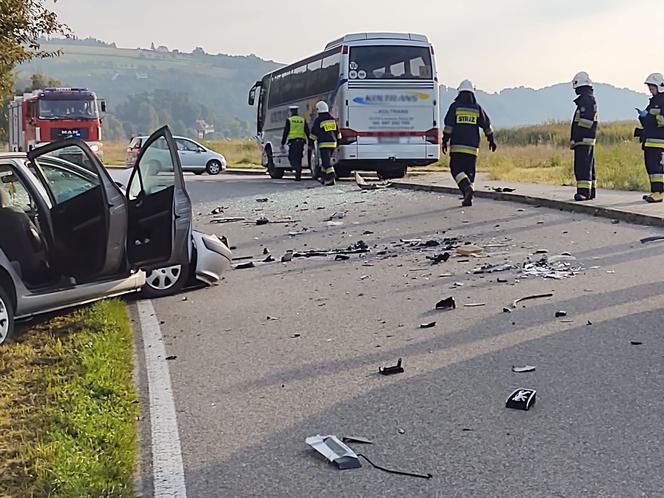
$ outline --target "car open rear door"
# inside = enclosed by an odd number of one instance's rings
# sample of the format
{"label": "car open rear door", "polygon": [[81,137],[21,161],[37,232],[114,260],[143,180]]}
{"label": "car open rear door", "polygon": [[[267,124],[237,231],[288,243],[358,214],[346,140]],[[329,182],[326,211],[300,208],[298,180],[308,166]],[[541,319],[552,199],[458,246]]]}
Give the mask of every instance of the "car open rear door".
{"label": "car open rear door", "polygon": [[189,263],[191,256],[191,241],[192,219],[191,202],[185,187],[182,169],[175,142],[169,129],[165,126],[154,133],[148,138],[142,148],[131,176],[127,193],[129,203],[128,232],[128,258],[133,267],[148,270],[161,267]]}
{"label": "car open rear door", "polygon": [[127,202],[123,193],[114,182],[98,158],[83,141],[73,138],[38,147],[28,153],[30,164],[49,196],[51,205],[48,220],[52,239],[50,253],[55,272],[65,277],[74,277],[78,283],[96,279],[101,276],[117,274],[125,265],[125,255],[127,224]]}

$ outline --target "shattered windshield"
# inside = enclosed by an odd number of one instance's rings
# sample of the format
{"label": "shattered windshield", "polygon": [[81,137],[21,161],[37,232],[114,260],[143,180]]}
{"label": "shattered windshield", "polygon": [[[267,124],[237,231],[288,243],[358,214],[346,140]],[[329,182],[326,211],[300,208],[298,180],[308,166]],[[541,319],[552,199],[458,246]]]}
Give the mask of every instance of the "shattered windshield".
{"label": "shattered windshield", "polygon": [[94,99],[78,100],[71,99],[65,100],[57,100],[43,99],[39,101],[39,119],[94,119],[98,117],[97,107]]}

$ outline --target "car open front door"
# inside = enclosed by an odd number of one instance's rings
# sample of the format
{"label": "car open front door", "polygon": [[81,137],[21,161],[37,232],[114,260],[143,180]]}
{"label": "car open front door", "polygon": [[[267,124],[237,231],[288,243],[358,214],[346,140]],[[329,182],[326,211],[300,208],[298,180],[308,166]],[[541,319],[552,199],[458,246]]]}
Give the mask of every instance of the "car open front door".
{"label": "car open front door", "polygon": [[48,194],[51,206],[48,216],[52,240],[49,252],[53,270],[63,277],[73,277],[78,283],[95,280],[104,275],[115,275],[124,269],[127,226],[127,201],[102,164],[86,143],[78,139],[68,139],[39,147],[28,153],[31,166]]}
{"label": "car open front door", "polygon": [[175,142],[169,129],[166,125],[151,135],[143,146],[131,176],[127,193],[129,202],[128,257],[133,267],[146,270],[180,264],[188,264],[191,256],[191,237],[192,221],[191,202],[185,187],[182,169]]}

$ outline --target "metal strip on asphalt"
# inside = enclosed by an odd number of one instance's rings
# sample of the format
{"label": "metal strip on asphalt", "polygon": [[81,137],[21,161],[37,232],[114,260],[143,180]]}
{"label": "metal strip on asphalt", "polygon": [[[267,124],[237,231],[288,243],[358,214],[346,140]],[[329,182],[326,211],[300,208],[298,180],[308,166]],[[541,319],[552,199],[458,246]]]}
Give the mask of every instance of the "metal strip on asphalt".
{"label": "metal strip on asphalt", "polygon": [[186,490],[183,464],[174,399],[164,343],[158,320],[151,301],[146,300],[137,302],[138,311],[144,346],[148,385],[151,429],[154,489],[154,497],[186,498]]}

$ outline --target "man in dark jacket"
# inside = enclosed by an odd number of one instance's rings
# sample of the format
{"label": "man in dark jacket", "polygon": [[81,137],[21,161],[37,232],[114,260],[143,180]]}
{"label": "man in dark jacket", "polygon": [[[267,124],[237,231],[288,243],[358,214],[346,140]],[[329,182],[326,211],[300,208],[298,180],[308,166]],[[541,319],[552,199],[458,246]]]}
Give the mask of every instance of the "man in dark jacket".
{"label": "man in dark jacket", "polygon": [[301,181],[302,163],[304,148],[309,136],[309,130],[308,125],[303,117],[299,116],[299,110],[298,106],[289,106],[290,115],[286,121],[281,144],[282,150],[288,142],[289,149],[288,151],[290,164],[295,173],[295,181]]}
{"label": "man in dark jacket", "polygon": [[443,154],[447,153],[449,145],[451,172],[463,195],[462,206],[471,206],[474,192],[473,187],[476,171],[476,164],[479,151],[480,138],[479,129],[483,130],[488,141],[490,150],[494,153],[497,148],[489,118],[480,105],[476,101],[473,84],[468,80],[464,80],[458,88],[459,94],[448,110],[444,120],[444,129],[442,149]]}
{"label": "man in dark jacket", "polygon": [[333,155],[337,147],[337,140],[339,133],[338,127],[336,121],[329,112],[329,108],[326,102],[321,101],[316,104],[316,108],[318,115],[312,126],[310,134],[310,139],[318,144],[321,163],[322,184],[327,185],[335,185],[335,171],[332,163]]}
{"label": "man in dark jacket", "polygon": [[594,153],[598,123],[596,101],[593,94],[592,82],[587,72],[579,72],[572,81],[573,88],[578,96],[575,100],[576,108],[571,127],[571,147],[574,152],[574,168],[576,180],[577,191],[574,197],[574,201],[585,201],[596,197],[596,178]]}
{"label": "man in dark jacket", "polygon": [[651,187],[651,194],[643,196],[645,201],[651,203],[658,203],[664,201],[664,81],[664,76],[660,73],[653,73],[646,79],[645,83],[648,87],[652,97],[647,108],[643,110],[636,109],[639,115],[640,124],[644,127],[639,132],[644,152],[645,165],[649,176]]}

